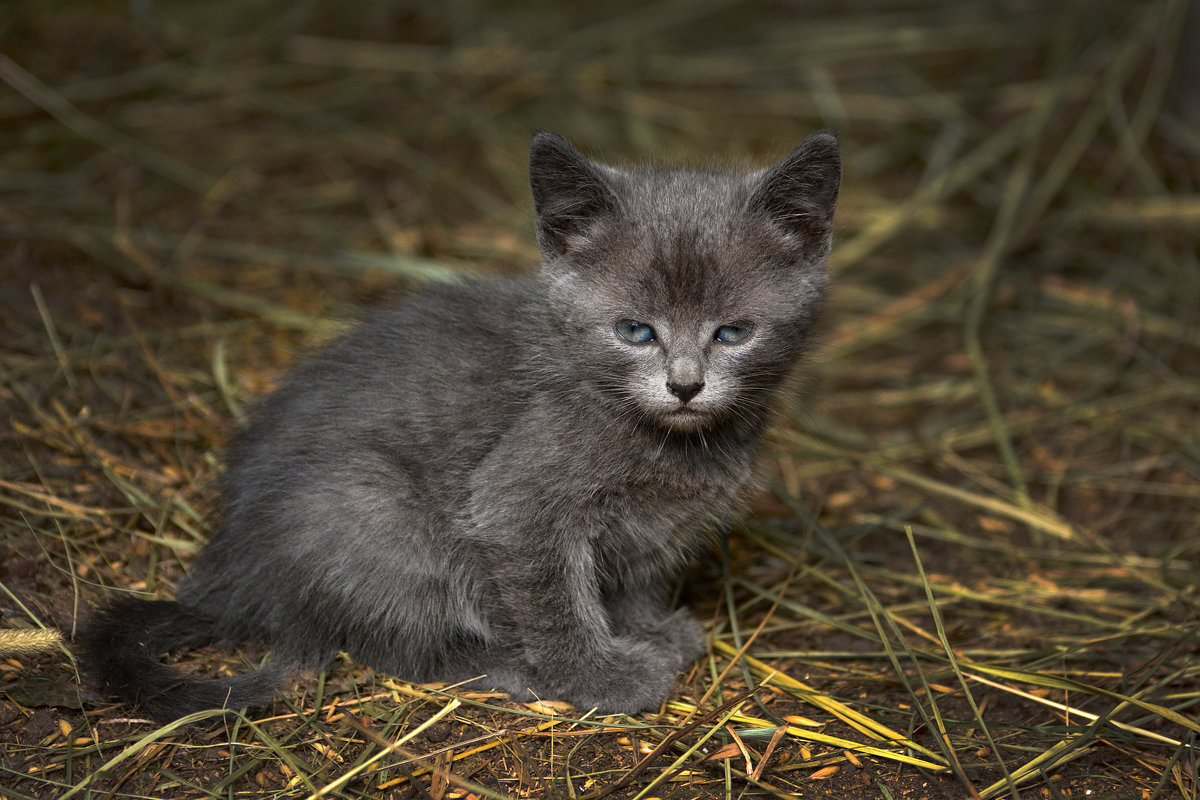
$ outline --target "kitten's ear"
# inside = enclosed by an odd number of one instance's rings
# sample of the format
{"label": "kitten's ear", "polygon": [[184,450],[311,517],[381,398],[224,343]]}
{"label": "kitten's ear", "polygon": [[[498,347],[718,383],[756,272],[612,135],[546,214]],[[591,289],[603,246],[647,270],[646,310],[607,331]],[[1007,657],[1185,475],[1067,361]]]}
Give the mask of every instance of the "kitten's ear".
{"label": "kitten's ear", "polygon": [[836,205],[841,175],[840,157],[836,137],[828,131],[811,135],[778,164],[761,174],[748,204],[748,211],[767,215],[789,234],[797,238],[806,255],[821,257],[828,251],[832,233],[832,220]]}
{"label": "kitten's ear", "polygon": [[538,131],[532,136],[529,171],[534,203],[537,214],[537,234],[540,247],[547,257],[565,254],[570,248],[571,239],[585,231],[591,223],[603,216],[617,214],[619,204],[600,167],[589,162],[562,137],[547,131]]}

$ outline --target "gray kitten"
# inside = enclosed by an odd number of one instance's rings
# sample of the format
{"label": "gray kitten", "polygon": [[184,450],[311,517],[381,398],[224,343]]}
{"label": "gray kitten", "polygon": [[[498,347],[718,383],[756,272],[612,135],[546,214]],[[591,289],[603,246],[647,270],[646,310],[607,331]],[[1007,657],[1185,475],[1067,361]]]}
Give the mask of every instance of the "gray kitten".
{"label": "gray kitten", "polygon": [[[672,693],[676,674],[704,651],[702,630],[688,611],[667,609],[667,589],[685,562],[749,486],[772,399],[806,349],[822,301],[840,171],[836,140],[825,132],[812,136],[773,168],[750,175],[655,169],[624,171],[588,161],[556,134],[540,132],[531,140],[530,173],[543,265],[537,279],[433,286],[378,316],[298,370],[261,407],[230,453],[220,527],[171,602],[120,597],[97,613],[80,636],[85,665],[106,689],[163,721],[200,709],[262,704],[293,669],[318,668],[339,652],[412,681],[466,681],[502,689],[518,700],[559,699],[607,713],[654,709]],[[192,680],[158,660],[167,650],[219,640],[260,641],[275,648],[272,664],[249,674],[213,681]]]}

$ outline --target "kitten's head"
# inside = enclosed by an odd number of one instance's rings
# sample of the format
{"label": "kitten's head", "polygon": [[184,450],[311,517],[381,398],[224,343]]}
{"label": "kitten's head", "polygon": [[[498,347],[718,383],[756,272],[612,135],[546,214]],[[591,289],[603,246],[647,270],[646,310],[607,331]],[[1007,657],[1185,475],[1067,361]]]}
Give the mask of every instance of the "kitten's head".
{"label": "kitten's head", "polygon": [[681,432],[703,431],[729,419],[761,421],[772,393],[803,353],[824,294],[825,269],[840,178],[840,162],[835,138],[826,132],[811,136],[773,168],[749,174],[648,169],[625,171],[588,161],[558,135],[541,131],[532,138],[530,173],[543,261],[542,273],[560,351],[570,359],[579,385],[641,421]]}

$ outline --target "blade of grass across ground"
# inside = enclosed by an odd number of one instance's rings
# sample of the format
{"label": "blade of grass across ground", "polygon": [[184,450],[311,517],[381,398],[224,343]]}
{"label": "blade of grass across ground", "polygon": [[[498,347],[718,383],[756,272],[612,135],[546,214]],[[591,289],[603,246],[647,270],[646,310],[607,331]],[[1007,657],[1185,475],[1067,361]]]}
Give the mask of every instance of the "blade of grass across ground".
{"label": "blade of grass across ground", "polygon": [[[906,534],[920,577],[929,609],[933,619],[939,642],[947,659],[957,678],[959,684],[975,718],[987,741],[992,753],[1000,754],[1000,750],[976,701],[959,667],[956,654],[951,646],[945,630],[941,614],[912,533],[911,528],[906,528]],[[1005,785],[1014,791],[1016,783],[1003,759],[997,758],[996,762],[1003,773]],[[973,786],[970,788],[973,796],[979,796]],[[949,748],[948,737],[945,742]]]}
{"label": "blade of grass across ground", "polygon": [[[925,755],[923,758],[839,737],[808,730],[795,725],[785,725],[787,735],[799,740],[811,742],[903,764],[916,766],[938,772],[948,769],[938,756],[898,734],[892,739],[882,737],[878,734],[865,734],[871,739],[912,749]],[[779,729],[768,720],[742,714],[734,714],[727,720],[751,727],[743,735],[772,734]],[[690,715],[698,712],[698,707],[684,701],[672,701],[667,704],[668,709]],[[766,674],[773,684],[779,673],[767,667]],[[813,702],[810,695],[805,694],[802,698],[807,702]]]}
{"label": "blade of grass across ground", "polygon": [[[727,655],[744,659],[752,672],[760,678],[760,685],[772,685],[782,689],[796,698],[823,710],[873,740],[914,750],[921,753],[936,762],[940,760],[938,756],[916,742],[872,718],[852,708],[822,692],[746,654],[739,655],[732,646],[720,640],[715,640],[713,647]],[[806,736],[811,735],[807,732],[801,732]],[[944,764],[937,767],[944,769]]]}
{"label": "blade of grass across ground", "polygon": [[1001,678],[1046,688],[1102,697],[1115,701],[1120,705],[1133,705],[1165,720],[1200,735],[1200,723],[1160,704],[1147,701],[1141,699],[1065,677],[1013,668],[992,666],[962,660],[961,665],[966,670],[977,672],[996,678]]}
{"label": "blade of grass across ground", "polygon": [[[335,780],[319,788],[309,787],[312,792],[306,800],[317,800],[334,792],[354,779],[373,764],[391,754],[398,752],[400,747],[452,712],[461,705],[461,701],[453,699],[422,723],[394,742],[379,741],[380,751],[358,765],[344,773]],[[367,731],[359,725],[360,732]],[[497,796],[489,793],[489,797]]]}
{"label": "blade of grass across ground", "polygon": [[218,709],[198,712],[183,717],[169,724],[159,727],[140,737],[130,745],[98,767],[82,781],[76,784],[60,796],[58,800],[68,800],[81,792],[90,791],[91,784],[113,770],[117,766],[131,758],[139,755],[154,743],[177,734],[187,729],[190,725],[224,715],[227,711]]}

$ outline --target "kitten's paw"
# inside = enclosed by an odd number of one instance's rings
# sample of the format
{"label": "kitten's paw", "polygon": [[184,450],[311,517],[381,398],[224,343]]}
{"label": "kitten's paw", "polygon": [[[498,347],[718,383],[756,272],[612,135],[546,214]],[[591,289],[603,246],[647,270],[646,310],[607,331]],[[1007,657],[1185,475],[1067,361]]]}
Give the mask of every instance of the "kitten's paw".
{"label": "kitten's paw", "polygon": [[579,698],[566,698],[578,708],[596,707],[600,713],[633,713],[655,710],[674,693],[678,666],[677,654],[660,643],[654,644],[633,640],[626,640],[622,643],[625,648],[606,660],[605,675],[595,675],[588,685],[580,686]]}
{"label": "kitten's paw", "polygon": [[[567,701],[580,710],[596,709],[601,714],[635,713],[657,709],[674,693],[678,662],[677,653],[662,646],[631,638],[621,638],[614,641],[615,647],[607,652],[581,655],[569,664],[563,664],[555,675],[548,674],[544,666],[539,670],[542,674],[533,686],[533,693],[544,699],[559,699]],[[512,694],[517,699],[529,699],[530,690]]]}
{"label": "kitten's paw", "polygon": [[677,669],[687,668],[707,651],[707,637],[701,625],[689,611],[681,608],[664,618],[659,626],[666,645],[678,655]]}
{"label": "kitten's paw", "polygon": [[707,650],[705,632],[693,615],[686,609],[681,609],[650,622],[644,622],[631,632],[632,636],[653,646],[666,649],[677,654],[676,668],[681,670],[688,667]]}

